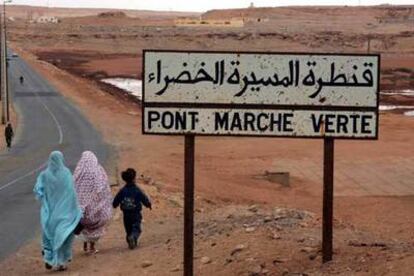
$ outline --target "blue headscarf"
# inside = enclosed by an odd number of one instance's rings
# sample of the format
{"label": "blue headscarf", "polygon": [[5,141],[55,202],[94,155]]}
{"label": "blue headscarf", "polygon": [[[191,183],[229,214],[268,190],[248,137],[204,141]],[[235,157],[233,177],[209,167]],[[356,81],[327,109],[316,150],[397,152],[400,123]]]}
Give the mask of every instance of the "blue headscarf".
{"label": "blue headscarf", "polygon": [[36,197],[41,203],[41,223],[43,234],[43,246],[45,251],[45,261],[52,265],[61,263],[66,260],[57,260],[56,257],[60,255],[58,251],[62,249],[61,247],[66,245],[65,241],[71,236],[75,228],[78,224],[81,218],[81,210],[79,206],[74,188],[74,183],[72,175],[70,171],[64,164],[63,154],[59,151],[55,151],[50,154],[47,168],[38,176],[34,191]]}

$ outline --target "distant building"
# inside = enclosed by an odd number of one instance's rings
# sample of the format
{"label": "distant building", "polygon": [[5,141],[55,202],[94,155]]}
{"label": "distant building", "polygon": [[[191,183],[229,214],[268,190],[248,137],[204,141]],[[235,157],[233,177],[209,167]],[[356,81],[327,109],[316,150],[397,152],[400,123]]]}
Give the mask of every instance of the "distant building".
{"label": "distant building", "polygon": [[60,20],[55,16],[41,16],[35,19],[35,23],[54,23],[56,24],[60,22]]}
{"label": "distant building", "polygon": [[243,20],[239,19],[218,20],[216,19],[203,19],[187,18],[183,17],[185,18],[180,18],[176,19],[174,23],[175,23],[176,26],[195,27],[242,27],[245,25],[244,24]]}
{"label": "distant building", "polygon": [[259,23],[268,22],[269,20],[269,18],[252,17],[243,17],[243,21],[246,23]]}

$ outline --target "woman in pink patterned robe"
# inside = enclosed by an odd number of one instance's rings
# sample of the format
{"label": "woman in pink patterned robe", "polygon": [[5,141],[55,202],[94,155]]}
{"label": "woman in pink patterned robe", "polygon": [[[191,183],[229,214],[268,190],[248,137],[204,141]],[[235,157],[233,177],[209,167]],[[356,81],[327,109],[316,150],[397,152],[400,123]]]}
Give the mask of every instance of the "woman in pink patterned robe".
{"label": "woman in pink patterned robe", "polygon": [[[105,226],[111,218],[112,214],[112,196],[107,175],[104,169],[99,163],[95,154],[90,151],[84,151],[77,165],[74,173],[75,187],[78,198],[79,204],[82,210],[83,214],[81,221],[82,226],[84,227],[81,233],[84,238],[84,252],[96,253],[98,252],[95,247],[95,244],[104,233]],[[88,242],[90,246],[88,251]]]}

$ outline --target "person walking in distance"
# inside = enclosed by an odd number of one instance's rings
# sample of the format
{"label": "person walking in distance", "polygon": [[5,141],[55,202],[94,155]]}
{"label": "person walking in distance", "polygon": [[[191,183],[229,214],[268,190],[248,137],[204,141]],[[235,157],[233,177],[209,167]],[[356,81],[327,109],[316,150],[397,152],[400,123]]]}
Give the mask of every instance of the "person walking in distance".
{"label": "person walking in distance", "polygon": [[9,150],[11,147],[12,141],[14,134],[12,126],[10,122],[8,123],[7,124],[7,125],[5,129],[5,135],[6,143]]}

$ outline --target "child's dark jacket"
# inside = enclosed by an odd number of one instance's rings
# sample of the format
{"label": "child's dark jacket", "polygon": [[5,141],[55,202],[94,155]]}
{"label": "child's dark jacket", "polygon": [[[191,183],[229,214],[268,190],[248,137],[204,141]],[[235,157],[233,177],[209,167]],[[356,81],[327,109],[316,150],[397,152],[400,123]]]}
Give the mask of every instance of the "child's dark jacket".
{"label": "child's dark jacket", "polygon": [[141,216],[142,205],[148,208],[151,208],[151,203],[149,199],[145,193],[137,186],[133,183],[127,183],[117,194],[114,199],[113,203],[113,207],[116,208],[120,206],[125,215],[130,214],[135,214]]}

